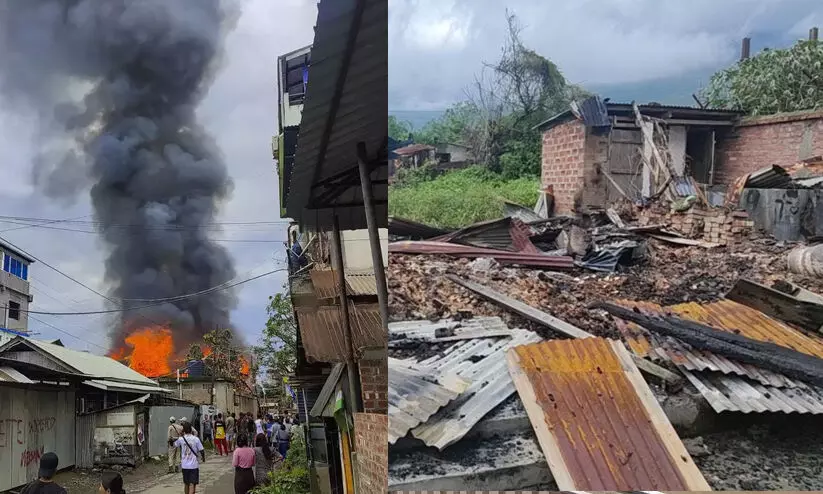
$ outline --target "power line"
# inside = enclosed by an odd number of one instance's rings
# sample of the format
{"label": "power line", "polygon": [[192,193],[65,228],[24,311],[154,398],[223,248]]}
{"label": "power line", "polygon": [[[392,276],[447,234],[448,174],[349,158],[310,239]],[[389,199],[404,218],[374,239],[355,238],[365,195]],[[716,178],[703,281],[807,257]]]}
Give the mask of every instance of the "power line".
{"label": "power line", "polygon": [[[15,231],[34,227],[43,225],[26,225],[18,227],[1,230],[0,229],[0,233],[5,233],[11,231]],[[60,223],[75,220],[90,216],[88,215],[84,215],[72,219],[54,220],[48,221],[43,224],[47,224]]]}
{"label": "power line", "polygon": [[[36,224],[27,224],[23,228],[35,228],[51,230],[74,232],[98,235],[102,232],[91,230],[87,230],[67,228],[61,227],[47,226]],[[284,240],[246,239],[219,239],[209,238],[208,240],[216,242],[237,243],[282,243]],[[157,228],[159,229],[145,228],[146,231],[184,231],[186,230],[166,229]],[[142,234],[143,232],[134,231],[136,232],[127,232],[136,235]],[[0,222],[9,223],[16,223],[11,221],[6,221],[0,220]],[[13,231],[18,229],[10,229],[4,231]],[[246,234],[252,230],[245,230]]]}
{"label": "power line", "polygon": [[[118,313],[133,311],[165,304],[170,301],[182,300],[199,296],[217,291],[224,290],[235,287],[278,272],[287,271],[287,268],[282,268],[274,270],[243,280],[224,286],[219,285],[202,291],[170,298],[166,299],[157,299],[162,301],[129,308],[115,309],[96,311],[74,312],[55,312],[33,311],[20,308],[16,310],[30,314],[50,315],[59,316],[88,315]],[[8,306],[0,306],[0,309],[8,309]]]}
{"label": "power line", "polygon": [[30,315],[30,319],[37,321],[61,333],[69,336],[81,341],[99,348],[105,351],[108,351],[108,349],[95,343],[75,335],[47,322],[35,317]]}
{"label": "power line", "polygon": [[[12,222],[13,221],[31,223],[65,223],[85,225],[96,225],[108,227],[121,227],[125,228],[138,227],[147,227],[143,224],[109,223],[100,220],[84,221],[79,219],[90,215],[85,215],[77,218],[67,219],[59,219],[17,216],[9,215],[0,215],[0,220]],[[231,221],[208,222],[197,226],[181,225],[177,224],[155,225],[151,226],[158,228],[181,229],[198,229],[204,227],[241,226],[264,225],[275,225],[290,224],[289,220],[282,219],[278,220],[239,222]]]}

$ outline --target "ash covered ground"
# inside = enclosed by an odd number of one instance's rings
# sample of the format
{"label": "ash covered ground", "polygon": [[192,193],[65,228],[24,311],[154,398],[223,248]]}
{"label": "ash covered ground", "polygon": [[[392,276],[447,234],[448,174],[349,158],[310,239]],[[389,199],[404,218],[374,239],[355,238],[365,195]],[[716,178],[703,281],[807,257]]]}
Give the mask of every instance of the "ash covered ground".
{"label": "ash covered ground", "polygon": [[[643,300],[667,305],[689,302],[708,302],[720,299],[741,276],[768,285],[778,280],[787,280],[818,293],[823,293],[823,281],[791,273],[787,270],[786,254],[792,247],[763,238],[733,252],[692,247],[673,247],[651,240],[649,254],[644,262],[617,273],[593,273],[581,270],[554,272],[500,266],[486,259],[472,261],[441,256],[391,254],[388,269],[391,320],[461,318],[486,315],[502,317],[510,326],[532,329],[546,338],[558,337],[551,330],[534,324],[482,300],[445,278],[444,274],[453,274],[476,281],[552,314],[596,335],[618,339],[620,334],[609,315],[586,308],[594,301],[616,299]],[[712,488],[725,490],[823,490],[823,417],[771,414],[728,414],[718,415],[715,431],[687,440],[700,445],[695,460]],[[400,358],[411,354],[433,356],[445,349],[430,345],[423,348],[392,348],[391,354]]]}

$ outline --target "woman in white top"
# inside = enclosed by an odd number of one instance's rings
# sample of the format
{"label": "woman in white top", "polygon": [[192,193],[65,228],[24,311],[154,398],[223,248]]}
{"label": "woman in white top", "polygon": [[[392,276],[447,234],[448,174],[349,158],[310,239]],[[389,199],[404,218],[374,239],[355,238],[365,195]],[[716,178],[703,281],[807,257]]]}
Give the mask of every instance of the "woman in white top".
{"label": "woman in white top", "polygon": [[265,435],[265,429],[262,417],[262,414],[258,414],[257,418],[254,422],[256,430],[256,435],[263,434]]}

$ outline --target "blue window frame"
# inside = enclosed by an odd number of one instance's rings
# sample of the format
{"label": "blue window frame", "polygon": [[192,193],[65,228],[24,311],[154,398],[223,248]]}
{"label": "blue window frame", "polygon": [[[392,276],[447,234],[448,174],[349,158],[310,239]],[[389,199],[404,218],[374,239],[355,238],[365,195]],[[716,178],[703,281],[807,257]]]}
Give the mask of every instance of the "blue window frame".
{"label": "blue window frame", "polygon": [[18,259],[7,254],[3,255],[3,270],[22,279],[27,280],[28,274],[28,267],[26,263]]}

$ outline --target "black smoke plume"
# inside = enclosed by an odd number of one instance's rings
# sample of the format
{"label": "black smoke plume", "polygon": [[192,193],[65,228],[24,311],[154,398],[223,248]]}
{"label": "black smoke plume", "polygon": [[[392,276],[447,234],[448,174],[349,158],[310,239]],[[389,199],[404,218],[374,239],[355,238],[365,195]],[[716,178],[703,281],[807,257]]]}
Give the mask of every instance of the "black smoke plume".
{"label": "black smoke plume", "polygon": [[[202,291],[235,277],[233,262],[225,249],[209,240],[219,204],[228,197],[233,186],[218,148],[197,121],[196,108],[209,89],[221,57],[223,41],[237,16],[234,6],[220,0],[3,0],[0,4],[0,88],[5,108],[37,116],[39,154],[32,162],[34,181],[51,198],[67,200],[89,190],[95,218],[108,250],[105,271],[111,298],[120,299],[115,306],[147,306],[145,299],[171,298]],[[229,327],[229,313],[237,304],[232,292],[223,290],[121,314],[112,332],[112,348],[119,348],[132,329],[158,324],[171,326],[178,349],[215,327]]]}

